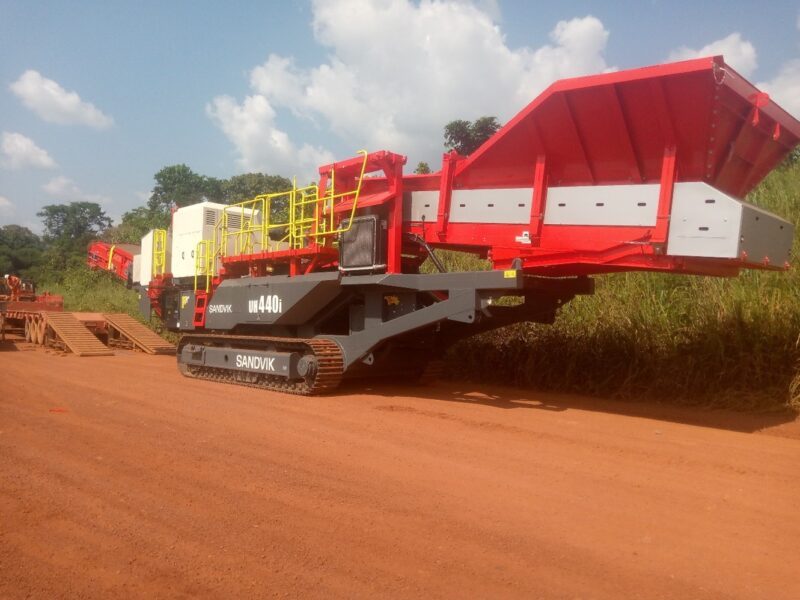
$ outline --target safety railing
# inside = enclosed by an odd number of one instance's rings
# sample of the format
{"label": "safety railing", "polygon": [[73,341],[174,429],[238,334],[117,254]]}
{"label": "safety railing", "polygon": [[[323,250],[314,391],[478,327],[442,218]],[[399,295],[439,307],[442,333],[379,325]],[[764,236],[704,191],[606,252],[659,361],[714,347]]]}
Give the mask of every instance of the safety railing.
{"label": "safety railing", "polygon": [[[214,275],[208,267],[208,258],[210,255],[209,248],[213,244],[213,240],[201,240],[197,245],[195,251],[195,263],[194,290],[196,293],[199,289],[203,289],[208,293]],[[205,278],[201,288],[200,284],[201,278]]]}
{"label": "safety railing", "polygon": [[[252,199],[225,207],[215,227],[213,239],[201,241],[197,246],[195,264],[195,291],[202,282],[206,291],[210,290],[211,282],[216,275],[218,258],[278,252],[285,250],[295,250],[332,243],[336,236],[349,230],[358,207],[358,202],[367,165],[367,151],[360,151],[363,161],[354,189],[336,192],[336,173],[332,168],[326,192],[321,195],[317,184],[298,188],[295,180],[291,189],[283,192],[260,195]],[[337,208],[349,202],[349,218],[337,218]]]}
{"label": "safety railing", "polygon": [[153,260],[152,271],[153,275],[164,275],[166,271],[166,258],[167,236],[167,231],[163,229],[155,229],[153,232],[153,245],[152,254]]}
{"label": "safety railing", "polygon": [[[316,218],[318,226],[311,236],[318,238],[325,236],[332,236],[347,232],[351,228],[353,219],[355,215],[363,181],[366,170],[368,156],[365,150],[358,151],[363,157],[362,165],[355,189],[342,192],[335,194],[335,169],[331,170],[329,190],[331,192],[315,202],[315,210],[318,211]],[[337,228],[335,219],[336,205],[348,202],[351,197],[352,201],[349,218],[339,220],[340,226]],[[343,227],[341,223],[347,223]]]}

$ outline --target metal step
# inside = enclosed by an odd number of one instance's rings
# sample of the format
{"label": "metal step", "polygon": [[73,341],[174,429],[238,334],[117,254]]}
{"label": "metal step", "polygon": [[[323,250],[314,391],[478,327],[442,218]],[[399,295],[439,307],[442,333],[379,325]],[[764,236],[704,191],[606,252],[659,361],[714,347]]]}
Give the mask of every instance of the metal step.
{"label": "metal step", "polygon": [[175,354],[175,346],[161,337],[146,326],[129,315],[124,313],[104,314],[109,331],[109,341],[121,339],[128,342],[134,347],[149,354]]}
{"label": "metal step", "polygon": [[67,312],[44,312],[43,314],[47,325],[71,352],[78,356],[106,356],[115,354],[107,347],[71,313]]}

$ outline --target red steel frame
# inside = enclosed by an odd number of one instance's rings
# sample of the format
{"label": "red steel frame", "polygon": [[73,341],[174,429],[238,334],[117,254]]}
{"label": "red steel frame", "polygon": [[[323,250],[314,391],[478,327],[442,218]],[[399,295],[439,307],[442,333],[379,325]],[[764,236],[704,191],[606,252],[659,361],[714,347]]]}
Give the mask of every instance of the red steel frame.
{"label": "red steel frame", "polygon": [[[739,75],[720,56],[558,81],[548,88],[467,159],[452,151],[444,155],[440,172],[423,175],[403,175],[404,157],[385,151],[369,154],[367,172],[381,175],[364,179],[357,209],[359,215],[377,211],[387,220],[387,272],[398,273],[406,266],[418,264],[422,253],[409,234],[422,238],[432,247],[471,252],[491,259],[495,268],[520,267],[531,273],[562,276],[629,270],[673,271],[724,276],[736,274],[741,267],[781,268],[785,265],[751,265],[739,260],[674,257],[665,254],[674,184],[678,182],[704,182],[731,196],[742,198],[800,142],[800,123]],[[656,226],[616,226],[548,225],[543,220],[550,187],[647,183],[660,185]],[[450,222],[450,206],[453,190],[514,188],[533,187],[528,238],[519,240],[521,225]],[[269,274],[279,263],[288,263],[290,276],[338,267],[336,249],[329,243],[313,243],[303,249],[224,258],[220,278]],[[416,191],[438,191],[436,222],[403,222],[403,194]],[[320,168],[320,197],[328,187],[331,170],[336,168],[336,193],[353,188],[362,159],[358,157]],[[350,215],[351,204],[337,206],[338,222]]]}
{"label": "red steel frame", "polygon": [[89,244],[88,250],[87,265],[93,269],[100,269],[109,271],[124,281],[128,281],[128,276],[133,264],[133,256],[137,251],[129,245],[117,245],[105,242],[98,241],[94,241]]}

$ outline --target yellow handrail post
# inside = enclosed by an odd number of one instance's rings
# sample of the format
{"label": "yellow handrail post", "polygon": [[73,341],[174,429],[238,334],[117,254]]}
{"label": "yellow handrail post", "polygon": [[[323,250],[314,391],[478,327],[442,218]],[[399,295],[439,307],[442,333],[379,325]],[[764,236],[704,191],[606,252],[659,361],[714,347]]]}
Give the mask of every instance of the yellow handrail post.
{"label": "yellow handrail post", "polygon": [[152,271],[154,275],[164,275],[166,270],[166,248],[167,232],[163,229],[155,229],[153,232],[153,247],[152,251],[153,259]]}
{"label": "yellow handrail post", "polygon": [[[330,202],[330,229],[316,232],[309,235],[316,237],[327,236],[331,236],[349,231],[352,225],[352,221],[356,212],[367,164],[368,154],[366,150],[362,150],[358,152],[363,156],[363,161],[357,184],[355,190],[342,192],[337,194],[334,187],[335,183],[335,170],[331,168],[331,181],[330,196],[326,193],[324,197],[317,202],[322,205],[322,214],[317,223],[327,224],[325,212],[327,202]],[[350,212],[350,216],[347,220],[347,225],[337,229],[334,225],[335,201],[339,198],[344,198],[351,195],[353,198]]]}
{"label": "yellow handrail post", "polygon": [[204,251],[207,242],[204,240],[198,241],[195,251],[195,263],[194,286],[194,291],[197,292],[198,288],[198,277],[204,274],[205,260]]}

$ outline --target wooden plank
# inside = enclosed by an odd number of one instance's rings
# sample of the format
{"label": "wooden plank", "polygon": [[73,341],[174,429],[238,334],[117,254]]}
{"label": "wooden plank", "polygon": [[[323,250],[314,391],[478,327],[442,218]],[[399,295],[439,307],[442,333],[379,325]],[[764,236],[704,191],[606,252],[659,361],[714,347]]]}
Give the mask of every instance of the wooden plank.
{"label": "wooden plank", "polygon": [[108,348],[70,313],[66,312],[44,312],[44,317],[47,324],[71,352],[78,356],[106,356],[113,355],[113,351]]}
{"label": "wooden plank", "polygon": [[146,326],[125,313],[116,313],[114,314],[105,314],[104,317],[108,326],[116,331],[119,335],[128,340],[137,348],[149,354],[174,354],[176,350],[174,345],[161,337]]}

